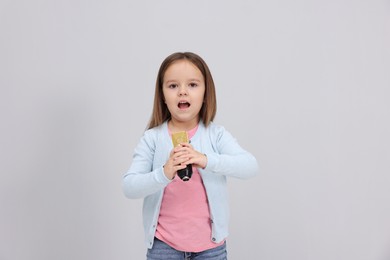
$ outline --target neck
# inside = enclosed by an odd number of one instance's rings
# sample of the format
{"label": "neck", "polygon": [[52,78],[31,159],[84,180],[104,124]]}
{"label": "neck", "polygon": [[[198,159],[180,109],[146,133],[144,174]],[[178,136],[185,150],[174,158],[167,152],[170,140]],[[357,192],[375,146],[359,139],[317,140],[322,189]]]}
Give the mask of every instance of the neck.
{"label": "neck", "polygon": [[171,119],[168,123],[168,128],[169,126],[170,131],[175,132],[184,131],[188,131],[194,128],[195,128],[199,121],[200,120],[195,120],[188,122],[182,122]]}

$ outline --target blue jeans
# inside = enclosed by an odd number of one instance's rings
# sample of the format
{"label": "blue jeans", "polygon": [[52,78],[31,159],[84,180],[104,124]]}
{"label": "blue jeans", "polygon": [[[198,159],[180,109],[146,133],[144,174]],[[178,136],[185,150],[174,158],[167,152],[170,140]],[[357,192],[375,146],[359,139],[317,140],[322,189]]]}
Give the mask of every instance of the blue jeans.
{"label": "blue jeans", "polygon": [[171,247],[165,243],[156,238],[155,237],[154,243],[152,249],[147,249],[147,260],[227,260],[226,242],[220,246],[215,248],[196,253],[179,251]]}

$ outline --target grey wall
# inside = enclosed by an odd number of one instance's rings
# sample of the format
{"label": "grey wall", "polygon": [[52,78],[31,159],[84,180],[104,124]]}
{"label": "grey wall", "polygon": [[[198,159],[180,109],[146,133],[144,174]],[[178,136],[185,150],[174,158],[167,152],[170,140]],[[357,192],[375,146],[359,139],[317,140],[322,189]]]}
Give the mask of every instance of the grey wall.
{"label": "grey wall", "polygon": [[390,2],[384,0],[270,1],[85,1],[1,0],[0,5],[0,132],[0,260],[47,259],[67,260],[72,259],[145,259],[141,218],[141,200],[126,200],[121,191],[121,177],[130,165],[134,147],[144,131],[151,112],[155,77],[161,61],[172,52],[189,50],[200,54],[210,66],[216,82],[219,106],[216,122],[225,126],[261,163],[261,175],[248,181],[230,180],[231,230],[228,245],[230,259],[301,260],[390,260],[390,121]]}

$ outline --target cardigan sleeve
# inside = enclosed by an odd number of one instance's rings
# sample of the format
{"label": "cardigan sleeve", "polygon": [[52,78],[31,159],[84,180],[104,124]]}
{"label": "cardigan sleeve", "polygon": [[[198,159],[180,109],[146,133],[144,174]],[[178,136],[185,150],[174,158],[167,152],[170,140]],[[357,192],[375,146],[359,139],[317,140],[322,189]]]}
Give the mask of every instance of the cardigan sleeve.
{"label": "cardigan sleeve", "polygon": [[164,174],[162,166],[155,169],[153,169],[153,164],[155,153],[156,133],[152,131],[148,130],[144,134],[134,151],[132,164],[123,178],[122,185],[123,191],[126,197],[131,198],[142,198],[161,190],[169,183],[172,182]]}
{"label": "cardigan sleeve", "polygon": [[252,177],[256,175],[259,168],[256,158],[250,153],[242,148],[231,134],[222,126],[218,126],[212,132],[210,137],[213,141],[214,145],[214,151],[206,154],[208,160],[206,168],[202,171],[211,173],[244,179]]}

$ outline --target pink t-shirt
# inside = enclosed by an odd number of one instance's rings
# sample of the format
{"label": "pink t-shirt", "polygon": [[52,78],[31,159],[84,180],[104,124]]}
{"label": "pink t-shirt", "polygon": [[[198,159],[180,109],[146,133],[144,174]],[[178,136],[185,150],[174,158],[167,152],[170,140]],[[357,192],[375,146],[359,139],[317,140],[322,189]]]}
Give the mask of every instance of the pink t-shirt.
{"label": "pink t-shirt", "polygon": [[[170,184],[165,188],[161,206],[157,229],[155,236],[162,241],[179,251],[192,252],[199,252],[219,246],[224,242],[218,244],[211,242],[211,227],[209,207],[206,193],[201,176],[194,166],[191,180],[184,182],[177,175]],[[196,132],[198,126],[188,132],[189,139],[191,139]]]}

